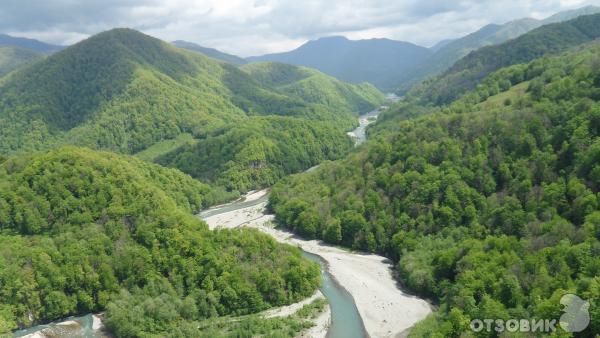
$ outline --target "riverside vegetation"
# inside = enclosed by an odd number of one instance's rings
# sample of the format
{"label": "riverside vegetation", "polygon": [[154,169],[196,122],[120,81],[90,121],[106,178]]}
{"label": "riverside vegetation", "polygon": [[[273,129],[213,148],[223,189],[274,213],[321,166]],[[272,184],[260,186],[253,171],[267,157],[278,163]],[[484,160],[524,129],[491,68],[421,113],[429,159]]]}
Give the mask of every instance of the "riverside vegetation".
{"label": "riverside vegetation", "polygon": [[[370,131],[370,142],[344,160],[326,163],[313,171],[285,178],[274,187],[270,196],[270,206],[281,224],[308,238],[319,238],[329,243],[387,255],[396,261],[398,274],[405,287],[439,302],[440,310],[413,329],[411,336],[459,336],[468,330],[469,320],[477,318],[559,318],[561,313],[560,297],[568,291],[591,301],[590,314],[592,321],[586,333],[590,336],[600,333],[600,210],[599,196],[600,180],[600,46],[593,42],[557,56],[548,56],[493,72],[457,100],[445,106],[421,106],[425,98],[412,96],[386,112]],[[510,44],[497,47],[496,54],[511,49]],[[596,27],[599,16],[583,18],[586,23],[593,18]],[[514,41],[532,39],[526,35]]]}
{"label": "riverside vegetation", "polygon": [[271,237],[252,230],[229,230],[209,231],[205,223],[190,215],[208,202],[211,188],[178,171],[113,154],[72,147],[63,147],[41,155],[8,159],[0,168],[0,242],[0,333],[33,323],[65,317],[72,314],[106,310],[106,326],[119,336],[159,336],[192,327],[194,322],[225,315],[243,315],[298,301],[311,295],[319,285],[319,268],[317,264],[304,260],[299,249],[278,244]]}

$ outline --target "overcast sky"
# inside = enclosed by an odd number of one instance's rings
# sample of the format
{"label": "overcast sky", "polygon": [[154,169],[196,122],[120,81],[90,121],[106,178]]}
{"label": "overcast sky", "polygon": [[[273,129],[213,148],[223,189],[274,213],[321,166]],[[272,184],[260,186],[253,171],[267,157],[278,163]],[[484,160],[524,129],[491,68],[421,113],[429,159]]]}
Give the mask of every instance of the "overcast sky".
{"label": "overcast sky", "polygon": [[57,44],[71,44],[98,32],[115,27],[130,27],[168,41],[182,39],[243,56],[290,50],[309,40],[324,36],[343,35],[352,39],[375,38],[386,38],[407,41],[429,47],[440,40],[459,37],[474,31],[488,23],[501,23],[524,17],[544,18],[556,12],[588,5],[600,5],[600,0],[461,0],[457,1],[435,0],[151,0],[0,0],[0,31],[11,35],[30,37]]}

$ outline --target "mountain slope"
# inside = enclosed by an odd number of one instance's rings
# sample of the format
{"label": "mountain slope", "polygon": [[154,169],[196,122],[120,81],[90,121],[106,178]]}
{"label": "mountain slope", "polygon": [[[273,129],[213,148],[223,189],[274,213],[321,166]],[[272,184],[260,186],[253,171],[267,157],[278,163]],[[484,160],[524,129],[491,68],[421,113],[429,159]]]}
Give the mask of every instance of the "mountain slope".
{"label": "mountain slope", "polygon": [[52,53],[64,48],[63,46],[54,45],[46,43],[33,39],[15,37],[8,35],[4,34],[0,34],[0,46],[12,46],[30,49],[38,52],[47,54]]}
{"label": "mountain slope", "polygon": [[204,47],[197,44],[181,40],[177,40],[172,42],[172,44],[178,47],[202,53],[203,54],[212,58],[231,63],[237,65],[242,65],[248,62],[244,59],[237,56],[225,53],[213,48]]}
{"label": "mountain slope", "polygon": [[480,80],[488,74],[502,67],[529,61],[547,54],[556,53],[600,37],[600,14],[582,16],[572,20],[560,23],[550,24],[536,29],[515,39],[499,45],[485,47],[471,53],[457,62],[448,70],[436,78],[422,84],[412,90],[412,94],[437,105],[450,102],[457,98],[468,90],[473,89]]}
{"label": "mountain slope", "polygon": [[274,61],[310,67],[343,80],[356,83],[369,82],[383,90],[388,89],[394,84],[396,78],[411,68],[424,58],[430,55],[431,51],[426,48],[404,42],[385,39],[358,40],[354,41],[341,37],[328,37],[309,42],[290,52],[265,55],[246,59],[251,62],[262,61]]}
{"label": "mountain slope", "polygon": [[516,20],[500,25],[493,24],[487,25],[477,31],[466,36],[452,41],[437,49],[431,57],[401,78],[402,83],[399,90],[404,91],[408,90],[410,86],[429,76],[438,74],[446,70],[450,67],[457,61],[469,53],[482,47],[499,44],[518,37],[532,30],[544,25],[548,24],[561,22],[573,19],[583,15],[588,15],[595,14],[600,12],[600,7],[592,6],[588,6],[582,8],[568,11],[560,12],[542,20],[538,20],[531,18],[525,18]]}
{"label": "mountain slope", "polygon": [[42,59],[42,55],[36,51],[24,48],[11,46],[0,46],[0,77],[16,69],[36,61]]}
{"label": "mountain slope", "polygon": [[209,231],[206,224],[190,214],[199,208],[208,192],[208,187],[177,171],[124,156],[72,147],[65,147],[42,154],[9,159],[0,165],[0,291],[0,334],[13,329],[85,312],[107,311],[110,327],[121,336],[163,336],[184,325],[197,328],[197,322],[211,317],[252,313],[274,306],[295,302],[313,293],[319,282],[319,266],[302,259],[300,250],[278,244],[271,238],[256,231]]}
{"label": "mountain slope", "polygon": [[373,107],[372,102],[381,102],[386,98],[378,90],[368,83],[356,85],[350,85],[313,69],[275,62],[258,62],[246,65],[240,68],[246,72],[256,81],[281,93],[299,98],[306,102],[328,106],[339,111],[353,111],[359,113],[366,112]]}
{"label": "mountain slope", "polygon": [[[336,83],[347,95],[333,103],[318,99],[307,103],[301,95],[277,90],[261,83],[237,67],[194,52],[187,51],[129,29],[115,29],[92,37],[0,79],[0,124],[4,126],[0,131],[0,155],[46,149],[66,143],[128,154],[134,154],[154,146],[161,149],[161,155],[176,150],[163,147],[167,142],[176,147],[180,144],[171,141],[187,133],[195,139],[203,139],[233,125],[242,125],[254,117],[275,115],[314,121],[318,129],[331,134],[319,134],[323,139],[337,138],[331,145],[346,145],[345,131],[355,125],[358,111],[372,109],[381,103],[383,96],[374,88],[343,83],[323,75],[322,80]],[[329,97],[319,92],[329,89],[317,85],[313,88],[317,97]],[[340,153],[323,147],[322,152]],[[314,163],[314,158],[302,163]],[[332,130],[327,124],[335,126]]]}
{"label": "mountain slope", "polygon": [[[561,297],[570,292],[589,301],[590,327],[580,335],[592,337],[600,333],[600,254],[600,128],[600,69],[598,65],[599,43],[591,43],[561,55],[544,58],[498,70],[479,83],[478,88],[434,114],[401,120],[379,119],[376,124],[394,124],[394,128],[382,128],[361,148],[343,160],[323,164],[313,171],[288,177],[272,188],[270,206],[280,224],[303,236],[322,239],[330,243],[388,255],[398,263],[396,267],[403,285],[420,294],[440,300],[440,309],[412,330],[412,337],[459,337],[473,334],[468,324],[475,318],[537,318],[558,319],[562,313]],[[493,93],[482,98],[478,92]]]}

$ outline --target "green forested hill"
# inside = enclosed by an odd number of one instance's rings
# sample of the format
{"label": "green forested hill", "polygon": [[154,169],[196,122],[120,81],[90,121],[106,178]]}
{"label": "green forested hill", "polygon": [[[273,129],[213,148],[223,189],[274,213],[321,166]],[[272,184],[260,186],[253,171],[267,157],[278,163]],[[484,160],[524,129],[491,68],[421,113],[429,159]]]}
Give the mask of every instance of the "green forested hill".
{"label": "green forested hill", "polygon": [[[304,236],[367,251],[383,253],[398,262],[397,270],[404,285],[420,294],[438,299],[440,310],[413,330],[412,336],[459,336],[467,330],[471,318],[559,318],[561,314],[560,298],[568,291],[590,301],[591,324],[585,333],[587,337],[600,334],[600,115],[600,45],[591,44],[558,56],[541,58],[526,64],[504,68],[488,76],[475,91],[427,116],[405,119],[383,119],[376,124],[394,124],[394,127],[380,128],[364,146],[344,160],[326,163],[311,172],[286,178],[274,187],[270,196],[270,206],[280,223]],[[424,112],[432,109],[411,107],[413,111]],[[390,111],[389,115],[402,115],[406,113]],[[402,103],[397,109],[408,108]]]}
{"label": "green forested hill", "polygon": [[245,65],[241,69],[249,73],[253,79],[264,85],[274,89],[284,94],[300,98],[305,102],[322,105],[341,113],[346,112],[366,112],[373,108],[373,102],[380,102],[384,101],[384,95],[369,83],[365,83],[357,85],[350,85],[313,69],[276,62],[258,62]]}
{"label": "green forested hill", "polygon": [[492,72],[500,68],[520,63],[524,63],[540,57],[549,53],[557,53],[586,42],[592,41],[600,37],[600,14],[595,14],[579,17],[569,21],[543,26],[519,37],[499,45],[484,47],[469,54],[455,63],[449,70],[439,76],[429,80],[411,90],[410,95],[420,97],[423,102],[432,102],[437,105],[449,103],[458,98],[467,91],[474,89],[479,81]]}
{"label": "green forested hill", "polygon": [[209,231],[206,225],[189,213],[205,203],[209,188],[176,170],[163,168],[124,156],[72,147],[64,147],[42,154],[10,158],[0,165],[0,334],[24,326],[60,318],[73,314],[106,310],[106,323],[117,336],[162,336],[187,329],[187,336],[197,334],[198,321],[217,316],[253,313],[269,307],[294,302],[313,293],[319,282],[319,265],[303,260],[299,249],[277,244],[272,238],[251,230]]}
{"label": "green forested hill", "polygon": [[[129,29],[115,29],[94,36],[30,66],[15,72],[0,81],[0,155],[50,148],[64,143],[130,154],[134,154],[155,146],[149,153],[162,149],[155,157],[175,150],[164,147],[185,133],[202,140],[223,128],[234,126],[243,126],[256,116],[277,115],[333,124],[339,128],[317,137],[337,138],[335,144],[345,144],[345,130],[356,123],[356,113],[361,109],[370,109],[381,103],[382,95],[374,88],[335,82],[346,95],[341,100],[331,101],[316,99],[314,103],[304,101],[302,95],[277,90],[255,80],[247,73],[232,65],[177,48],[169,44]],[[315,97],[330,97],[319,92],[331,90],[325,86],[321,89],[317,85]],[[335,81],[323,76],[322,81]]]}
{"label": "green forested hill", "polygon": [[354,146],[351,139],[338,136],[340,129],[331,123],[294,118],[273,117],[257,117],[246,120],[243,124],[227,126],[217,130],[206,138],[195,142],[187,143],[173,151],[156,158],[156,162],[168,166],[175,167],[197,178],[212,182],[231,191],[245,191],[273,185],[277,180],[291,173],[299,172],[317,164],[322,161],[340,158]]}
{"label": "green forested hill", "polygon": [[11,46],[0,46],[0,77],[18,68],[38,60],[42,58],[42,54],[30,49],[23,48]]}

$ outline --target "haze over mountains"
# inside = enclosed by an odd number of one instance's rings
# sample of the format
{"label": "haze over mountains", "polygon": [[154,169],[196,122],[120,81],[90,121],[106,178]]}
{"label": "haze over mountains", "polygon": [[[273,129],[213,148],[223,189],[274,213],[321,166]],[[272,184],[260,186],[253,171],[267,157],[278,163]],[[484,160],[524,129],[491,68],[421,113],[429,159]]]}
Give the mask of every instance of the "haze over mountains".
{"label": "haze over mountains", "polygon": [[429,49],[404,42],[385,39],[358,40],[353,41],[340,37],[323,38],[308,42],[293,51],[247,58],[248,61],[277,61],[316,68],[326,73],[351,82],[371,82],[382,90],[388,91],[400,88],[405,91],[411,85],[428,76],[436,74],[448,68],[455,62],[472,51],[483,46],[497,44],[519,36],[538,27],[546,24],[568,20],[582,15],[600,12],[600,7],[589,6],[574,10],[561,12],[543,20],[528,18],[512,21],[501,25],[491,24],[481,28],[477,31],[459,39],[443,41]]}
{"label": "haze over mountains", "polygon": [[[600,12],[600,6],[586,6],[578,9],[560,12],[541,20],[530,18],[517,19],[503,24],[489,24],[472,33],[460,38],[441,41],[430,48],[422,47],[411,43],[386,39],[350,40],[341,36],[324,37],[308,42],[292,51],[244,58],[190,42],[178,40],[172,42],[175,46],[201,53],[212,58],[238,65],[242,65],[249,62],[266,61],[275,61],[314,68],[337,78],[354,83],[370,82],[383,91],[395,91],[402,93],[425,78],[443,72],[468,53],[481,47],[498,44],[517,37],[543,25],[569,20],[579,16],[592,14]],[[18,38],[2,34],[0,38],[0,46],[12,46],[25,48],[44,54],[52,53],[65,47],[49,44],[32,39]],[[0,66],[0,70],[4,73],[16,68],[29,59],[12,56],[10,65]],[[6,52],[1,62],[8,64],[8,56],[13,55]]]}
{"label": "haze over mountains", "polygon": [[65,47],[63,46],[53,45],[33,39],[17,37],[12,36],[4,34],[0,34],[0,46],[12,46],[25,48],[36,51],[42,53],[48,54],[59,50]]}
{"label": "haze over mountains", "polygon": [[355,83],[370,82],[382,89],[394,87],[397,78],[411,69],[424,59],[428,58],[432,53],[429,49],[409,43],[385,39],[376,39],[352,41],[344,37],[337,36],[324,38],[309,42],[290,52],[274,54],[248,58],[247,61],[275,61],[315,68],[338,78]]}
{"label": "haze over mountains", "polygon": [[592,6],[588,6],[579,9],[561,12],[542,20],[538,20],[531,18],[525,18],[512,21],[501,25],[495,24],[486,25],[477,31],[466,36],[449,42],[440,48],[433,46],[438,49],[433,55],[408,73],[403,75],[402,79],[403,83],[399,85],[401,90],[407,90],[412,85],[418,82],[428,76],[435,75],[447,69],[460,59],[472,51],[485,46],[499,44],[524,34],[536,28],[547,24],[570,20],[579,16],[592,14],[600,12],[600,7]]}

